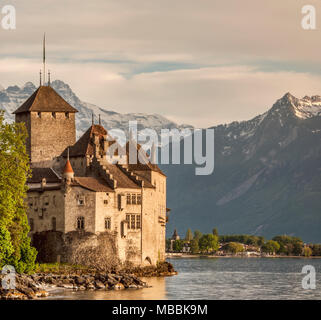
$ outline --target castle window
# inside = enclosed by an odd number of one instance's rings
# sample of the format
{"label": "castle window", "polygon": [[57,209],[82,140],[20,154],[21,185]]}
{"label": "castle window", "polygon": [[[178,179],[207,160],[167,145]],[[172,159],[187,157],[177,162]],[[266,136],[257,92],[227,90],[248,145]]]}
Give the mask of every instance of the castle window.
{"label": "castle window", "polygon": [[132,194],[132,200],[131,198],[132,204],[136,204],[136,194]]}
{"label": "castle window", "polygon": [[110,230],[111,228],[111,218],[105,218],[105,228],[106,230]]}
{"label": "castle window", "polygon": [[52,217],[52,231],[56,231],[56,218],[54,217]]}
{"label": "castle window", "polygon": [[65,112],[65,117],[68,118],[69,118],[69,112]]}
{"label": "castle window", "polygon": [[43,219],[44,215],[44,213],[46,210],[46,208],[41,208],[41,210],[39,210],[39,218],[42,219]]}
{"label": "castle window", "polygon": [[34,220],[31,218],[29,219],[30,231],[34,231]]}
{"label": "castle window", "polygon": [[133,213],[131,216],[131,220],[130,229],[135,229],[135,224],[136,226],[135,221],[135,216]]}
{"label": "castle window", "polygon": [[41,118],[41,112],[38,112],[37,114],[38,118]]}
{"label": "castle window", "polygon": [[108,205],[108,200],[105,199],[104,201],[104,205]]}
{"label": "castle window", "polygon": [[44,198],[44,202],[43,200],[44,204],[44,205],[48,206],[49,204],[49,197],[47,196],[45,197]]}
{"label": "castle window", "polygon": [[84,199],[81,198],[77,200],[78,206],[83,206],[84,204]]}
{"label": "castle window", "polygon": [[141,227],[141,216],[140,215],[136,215],[136,229],[140,229]]}
{"label": "castle window", "polygon": [[142,201],[141,194],[137,194],[137,204],[140,205]]}
{"label": "castle window", "polygon": [[81,216],[77,218],[77,229],[80,230],[84,230],[85,228],[85,221],[84,217]]}
{"label": "castle window", "polygon": [[128,228],[130,229],[130,214],[126,214],[126,220]]}
{"label": "castle window", "polygon": [[127,203],[128,205],[131,204],[131,194],[128,193],[127,196]]}
{"label": "castle window", "polygon": [[52,117],[55,118],[56,118],[56,112],[52,112]]}

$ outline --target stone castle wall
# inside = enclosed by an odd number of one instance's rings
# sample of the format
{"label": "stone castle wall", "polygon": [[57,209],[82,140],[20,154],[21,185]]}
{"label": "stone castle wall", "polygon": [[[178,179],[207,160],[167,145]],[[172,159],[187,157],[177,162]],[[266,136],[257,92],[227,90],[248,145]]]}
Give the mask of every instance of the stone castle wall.
{"label": "stone castle wall", "polygon": [[49,112],[31,112],[28,114],[16,114],[16,122],[24,122],[28,131],[27,148],[32,164],[38,166],[48,166],[48,162],[52,161],[52,159],[60,155],[66,147],[73,145],[76,141],[75,114],[73,113],[57,112],[53,113]]}

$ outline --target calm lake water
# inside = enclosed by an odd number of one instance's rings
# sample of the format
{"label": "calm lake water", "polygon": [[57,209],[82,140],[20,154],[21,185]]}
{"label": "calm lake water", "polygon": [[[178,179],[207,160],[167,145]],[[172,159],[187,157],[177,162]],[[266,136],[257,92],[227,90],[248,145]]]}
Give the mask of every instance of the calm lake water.
{"label": "calm lake water", "polygon": [[[179,273],[177,276],[162,278],[144,278],[152,287],[139,290],[73,292],[66,290],[53,293],[48,299],[88,299],[109,300],[136,299],[140,300],[149,299],[228,299],[317,299],[321,299],[321,259],[272,258],[216,258],[208,259],[191,258],[187,259],[168,259]],[[301,272],[304,265],[311,265],[315,267],[316,273],[316,290],[303,290],[301,282],[304,276]]]}

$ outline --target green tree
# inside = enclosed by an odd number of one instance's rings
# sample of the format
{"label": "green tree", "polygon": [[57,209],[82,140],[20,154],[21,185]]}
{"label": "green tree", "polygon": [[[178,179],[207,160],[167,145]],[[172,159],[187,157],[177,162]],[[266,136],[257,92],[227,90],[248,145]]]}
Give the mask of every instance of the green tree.
{"label": "green tree", "polygon": [[190,243],[191,251],[192,254],[196,254],[199,253],[200,249],[199,248],[199,241],[196,239],[192,239]]}
{"label": "green tree", "polygon": [[244,248],[242,244],[241,243],[233,242],[229,242],[226,246],[225,244],[224,250],[231,253],[235,254],[241,252],[245,251],[244,250]]}
{"label": "green tree", "polygon": [[312,254],[312,249],[309,247],[304,247],[303,252],[304,256],[306,257],[310,257]]}
{"label": "green tree", "polygon": [[218,237],[219,236],[217,228],[214,228],[212,231],[213,235]]}
{"label": "green tree", "polygon": [[186,233],[185,240],[187,241],[191,241],[193,238],[193,234],[190,228],[189,228]]}
{"label": "green tree", "polygon": [[36,252],[35,248],[31,247],[28,235],[29,229],[24,201],[26,197],[26,179],[30,173],[28,156],[25,149],[26,131],[24,125],[20,123],[9,124],[4,122],[3,112],[0,112],[0,267],[6,264],[13,265],[17,272],[27,272],[33,270],[35,266]]}
{"label": "green tree", "polygon": [[282,253],[288,255],[300,255],[302,254],[303,246],[303,241],[299,238],[286,235],[281,235],[283,236],[277,236],[272,239],[272,240],[277,241],[280,245],[279,253]]}
{"label": "green tree", "polygon": [[218,237],[213,235],[214,234],[206,234],[202,236],[199,241],[199,247],[202,252],[204,252],[217,251],[219,246],[218,243]]}
{"label": "green tree", "polygon": [[166,239],[165,246],[166,244],[166,251],[170,251],[171,247],[171,239]]}
{"label": "green tree", "polygon": [[264,252],[270,254],[274,254],[279,251],[280,247],[279,243],[275,241],[271,240],[268,240],[262,247],[262,252]]}
{"label": "green tree", "polygon": [[173,250],[176,252],[181,252],[183,247],[183,241],[181,240],[175,240],[173,244]]}
{"label": "green tree", "polygon": [[202,234],[199,230],[195,230],[197,231],[194,231],[194,238],[193,239],[197,240],[198,242],[199,240],[202,236]]}

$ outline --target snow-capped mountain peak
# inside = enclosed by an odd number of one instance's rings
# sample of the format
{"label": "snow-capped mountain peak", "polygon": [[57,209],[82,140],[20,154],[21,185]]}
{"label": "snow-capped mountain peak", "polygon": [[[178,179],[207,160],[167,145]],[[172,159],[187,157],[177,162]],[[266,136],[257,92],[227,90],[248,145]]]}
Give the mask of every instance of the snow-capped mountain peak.
{"label": "snow-capped mountain peak", "polygon": [[283,97],[276,102],[272,109],[273,111],[280,110],[280,108],[287,108],[291,107],[292,112],[297,118],[306,119],[321,115],[321,96],[317,95],[311,96],[305,96],[301,99],[296,98],[291,93],[286,93]]}
{"label": "snow-capped mountain peak", "polygon": [[[123,114],[100,107],[80,100],[72,90],[69,85],[60,80],[56,80],[51,83],[51,85],[69,104],[77,109],[76,117],[77,137],[80,137],[90,126],[92,122],[92,114],[94,114],[94,120],[97,124],[99,113],[101,117],[101,122],[104,127],[109,130],[114,129],[120,129],[124,131],[128,134],[129,128],[128,122],[137,120],[138,126],[138,131],[147,128],[156,130],[159,133],[161,129],[169,129],[176,128],[180,130],[184,128],[188,128],[192,129],[193,127],[189,125],[179,125],[158,114],[133,113]],[[14,117],[12,113],[14,111],[27,100],[32,93],[36,90],[36,86],[32,82],[28,82],[21,87],[14,85],[2,90],[0,89],[0,109],[5,110],[5,118],[9,121],[13,121]]]}

